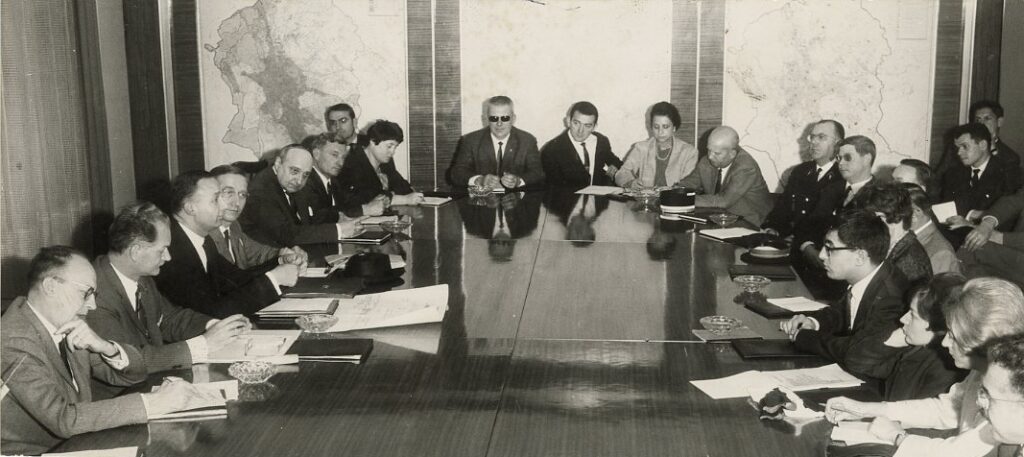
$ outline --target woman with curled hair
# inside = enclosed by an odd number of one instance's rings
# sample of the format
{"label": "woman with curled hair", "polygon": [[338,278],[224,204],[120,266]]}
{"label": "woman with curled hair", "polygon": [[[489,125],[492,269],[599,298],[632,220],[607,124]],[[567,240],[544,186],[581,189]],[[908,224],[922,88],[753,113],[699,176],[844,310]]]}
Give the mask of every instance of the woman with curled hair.
{"label": "woman with curled hair", "polygon": [[652,106],[648,121],[651,137],[633,144],[630,149],[621,168],[615,173],[614,180],[618,186],[635,188],[644,187],[663,187],[672,186],[690,174],[696,166],[698,158],[697,149],[674,135],[681,124],[681,117],[675,106],[668,102],[662,101]]}
{"label": "woman with curled hair", "polygon": [[[928,399],[873,403],[855,401],[844,397],[829,399],[826,409],[826,418],[833,422],[875,417],[870,427],[871,433],[898,446],[895,456],[963,457],[984,456],[990,453],[996,444],[991,427],[978,405],[977,401],[986,364],[985,357],[986,344],[991,340],[1005,336],[1024,333],[1024,295],[1019,287],[1002,279],[983,277],[966,282],[959,298],[945,302],[943,309],[948,328],[942,344],[948,349],[957,367],[972,370],[964,380],[952,386],[948,392]],[[904,428],[955,429],[959,434],[948,439],[932,438],[907,434]]]}

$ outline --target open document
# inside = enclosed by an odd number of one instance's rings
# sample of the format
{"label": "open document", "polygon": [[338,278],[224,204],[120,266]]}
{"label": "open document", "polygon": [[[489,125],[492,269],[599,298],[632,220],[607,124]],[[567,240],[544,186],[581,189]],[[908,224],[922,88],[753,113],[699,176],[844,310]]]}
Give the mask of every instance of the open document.
{"label": "open document", "polygon": [[332,332],[342,332],[352,330],[401,326],[438,322],[442,321],[447,308],[449,291],[446,283],[433,286],[384,292],[377,294],[360,295],[350,299],[340,299],[335,314],[339,321],[328,331]]}
{"label": "open document", "polygon": [[802,313],[814,311],[821,309],[826,308],[828,305],[803,297],[790,297],[786,298],[773,298],[766,300],[770,303],[779,307],[795,313]]}
{"label": "open document", "polygon": [[[200,420],[223,418],[227,417],[226,401],[238,400],[239,390],[237,379],[224,381],[193,384],[198,389],[212,393],[210,401],[205,404],[199,405],[193,408],[149,417],[150,421],[166,422]],[[153,388],[153,392],[159,390],[159,386]]]}
{"label": "open document", "polygon": [[218,350],[210,353],[208,359],[208,363],[232,363],[237,361],[258,360],[276,364],[287,364],[298,363],[298,355],[285,355],[288,350],[301,334],[301,330],[253,330],[239,336]]}
{"label": "open document", "polygon": [[748,396],[751,390],[779,387],[784,387],[794,391],[801,391],[831,388],[846,388],[859,386],[864,382],[846,372],[836,364],[816,368],[785,370],[764,372],[756,371],[748,371],[722,378],[705,380],[695,380],[690,383],[714,399],[737,398]]}

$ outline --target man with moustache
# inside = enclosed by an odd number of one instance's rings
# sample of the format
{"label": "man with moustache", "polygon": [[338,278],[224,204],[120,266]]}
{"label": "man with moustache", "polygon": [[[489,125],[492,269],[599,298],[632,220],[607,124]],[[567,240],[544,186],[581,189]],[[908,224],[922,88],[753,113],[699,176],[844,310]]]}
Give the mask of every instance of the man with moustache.
{"label": "man with moustache", "polygon": [[572,105],[569,116],[566,120],[567,127],[566,131],[552,139],[542,147],[540,152],[547,186],[551,188],[563,188],[574,190],[591,185],[614,186],[614,176],[623,163],[612,151],[608,138],[594,130],[597,125],[599,112],[591,102],[581,101]]}
{"label": "man with moustache", "polygon": [[503,187],[511,189],[541,185],[544,181],[544,173],[535,137],[529,133],[514,127],[516,119],[512,100],[506,96],[501,95],[492,97],[486,102],[484,119],[489,126],[463,136],[460,140],[449,173],[449,179],[454,186],[464,186],[479,185],[494,189]]}

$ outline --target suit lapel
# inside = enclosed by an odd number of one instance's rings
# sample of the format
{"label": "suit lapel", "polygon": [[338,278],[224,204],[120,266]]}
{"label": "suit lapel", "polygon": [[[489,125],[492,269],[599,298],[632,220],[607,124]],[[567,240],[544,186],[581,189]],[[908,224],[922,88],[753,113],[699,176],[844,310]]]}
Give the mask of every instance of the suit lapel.
{"label": "suit lapel", "polygon": [[502,169],[507,173],[508,168],[513,166],[516,161],[516,156],[518,152],[518,142],[515,127],[510,132],[509,136],[507,137],[502,158]]}
{"label": "suit lapel", "polygon": [[[15,311],[23,313],[23,317],[30,322],[42,345],[47,359],[65,381],[72,392],[75,390],[71,375],[65,366],[57,347],[53,342],[49,333],[35,314],[29,307],[27,301],[22,301],[20,308]],[[87,382],[89,378],[82,378]],[[79,388],[83,384],[79,381]],[[75,372],[81,373],[80,369]],[[72,366],[74,367],[74,363],[72,360]]]}
{"label": "suit lapel", "polygon": [[866,314],[870,311],[869,308],[873,306],[880,298],[879,293],[886,278],[891,274],[888,267],[888,260],[883,265],[876,273],[866,288],[858,306],[857,312],[853,319],[853,329],[856,330],[863,326]]}
{"label": "suit lapel", "polygon": [[478,149],[482,152],[480,159],[482,159],[484,166],[479,169],[484,170],[483,174],[497,173],[497,162],[495,156],[496,152],[492,143],[492,138],[489,129],[485,127],[483,131]]}
{"label": "suit lapel", "polygon": [[[139,321],[137,312],[132,308],[131,303],[123,284],[117,276],[108,258],[103,257],[99,264],[98,275],[100,281],[104,282],[106,286],[116,291],[118,302],[122,310],[128,318],[144,336],[148,334],[147,324]],[[144,308],[146,312],[147,316],[151,315],[150,308]]]}

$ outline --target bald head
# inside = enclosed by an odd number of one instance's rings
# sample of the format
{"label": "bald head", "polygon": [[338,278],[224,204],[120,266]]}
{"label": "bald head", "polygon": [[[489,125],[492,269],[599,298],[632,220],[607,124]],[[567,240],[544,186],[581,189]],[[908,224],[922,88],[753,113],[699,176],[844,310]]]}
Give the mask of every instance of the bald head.
{"label": "bald head", "polygon": [[738,152],[738,134],[733,128],[726,126],[721,126],[714,129],[709,135],[707,145],[709,161],[717,168],[724,168],[730,166],[735,159]]}

